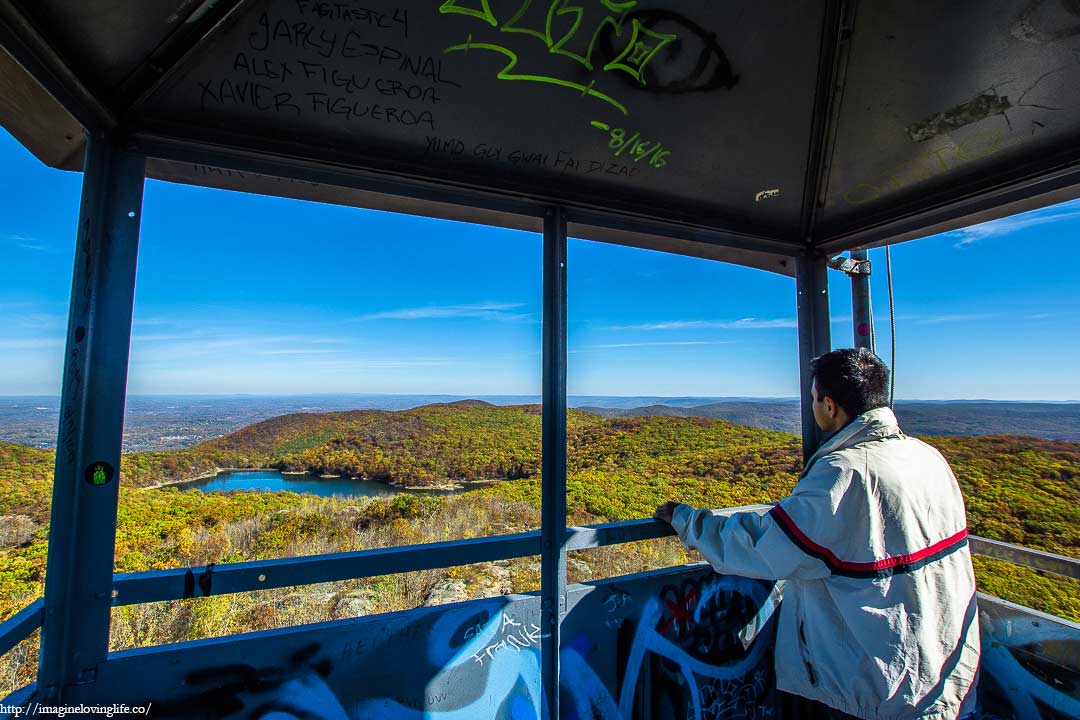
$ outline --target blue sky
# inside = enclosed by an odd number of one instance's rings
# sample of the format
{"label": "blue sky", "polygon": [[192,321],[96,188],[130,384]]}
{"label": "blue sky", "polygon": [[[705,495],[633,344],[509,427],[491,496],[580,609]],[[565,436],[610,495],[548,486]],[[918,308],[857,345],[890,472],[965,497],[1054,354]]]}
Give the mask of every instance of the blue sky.
{"label": "blue sky", "polygon": [[[541,238],[529,233],[147,181],[145,196],[129,381],[129,393],[346,393],[538,394],[540,390]],[[1080,400],[1080,200],[893,248],[897,317],[897,397]],[[793,279],[720,263],[574,240],[569,246],[569,393],[600,395],[795,396],[798,390]],[[81,175],[48,169],[0,129],[0,370],[0,394],[58,394]],[[888,361],[888,310],[883,250],[873,250],[873,293],[880,353]],[[849,284],[835,271],[831,276],[834,347],[851,345]]]}

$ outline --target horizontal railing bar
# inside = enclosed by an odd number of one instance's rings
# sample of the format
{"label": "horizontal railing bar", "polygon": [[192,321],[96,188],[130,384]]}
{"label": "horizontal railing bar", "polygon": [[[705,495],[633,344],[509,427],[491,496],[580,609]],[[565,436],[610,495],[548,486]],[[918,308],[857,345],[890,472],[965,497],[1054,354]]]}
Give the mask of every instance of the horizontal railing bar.
{"label": "horizontal railing bar", "polygon": [[[205,566],[115,575],[114,580],[114,605],[126,605],[339,581],[421,570],[436,569],[540,554],[540,532],[535,532],[390,548],[249,562],[232,563],[211,568]],[[567,527],[566,550],[573,551],[661,538],[674,534],[670,526],[652,519],[640,519],[579,527]],[[971,552],[1068,577],[1080,578],[1080,560],[975,536],[969,536]],[[713,511],[725,514],[738,511],[764,511],[769,505],[759,505]]]}
{"label": "horizontal railing bar", "polygon": [[43,617],[44,598],[39,598],[0,624],[0,655],[5,654],[41,626]]}
{"label": "horizontal railing bar", "polygon": [[567,527],[566,547],[568,551],[581,550],[665,537],[675,534],[670,525],[656,521],[650,518],[601,524],[581,527]]}
{"label": "horizontal railing bar", "polygon": [[[114,575],[114,602],[116,606],[338,581],[420,570],[436,569],[540,554],[540,531],[526,533],[342,553],[234,563],[209,568],[204,566]],[[578,550],[657,538],[673,534],[670,526],[650,519],[567,528],[566,550]]]}
{"label": "horizontal railing bar", "polygon": [[227,564],[218,567],[206,566],[114,575],[114,606],[305,585],[456,566],[536,555],[540,554],[540,532],[529,533],[469,539],[410,546]]}
{"label": "horizontal railing bar", "polygon": [[984,556],[1007,561],[1013,564],[1044,571],[1080,580],[1080,560],[1064,556],[977,536],[969,536],[969,544],[972,552]]}

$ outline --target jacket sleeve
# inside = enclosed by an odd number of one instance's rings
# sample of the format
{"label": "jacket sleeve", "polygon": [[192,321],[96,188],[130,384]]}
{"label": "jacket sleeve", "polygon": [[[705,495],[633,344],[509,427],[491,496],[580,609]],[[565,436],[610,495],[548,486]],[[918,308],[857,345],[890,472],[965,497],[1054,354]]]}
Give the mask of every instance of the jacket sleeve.
{"label": "jacket sleeve", "polygon": [[810,473],[800,481],[791,494],[763,515],[751,511],[737,512],[727,516],[715,515],[707,508],[695,509],[685,504],[676,506],[671,523],[685,548],[698,550],[709,564],[719,573],[771,580],[792,578],[817,579],[828,577],[832,572],[826,561],[829,547],[837,547],[844,543],[844,524],[840,515],[843,497],[851,480],[851,472],[826,457],[816,462]]}

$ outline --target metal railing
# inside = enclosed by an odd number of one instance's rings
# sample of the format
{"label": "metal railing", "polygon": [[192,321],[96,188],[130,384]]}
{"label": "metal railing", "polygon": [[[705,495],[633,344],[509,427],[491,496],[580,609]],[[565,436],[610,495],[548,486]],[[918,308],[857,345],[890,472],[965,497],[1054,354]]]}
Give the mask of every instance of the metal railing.
{"label": "metal railing", "polygon": [[[436,569],[536,555],[541,553],[541,531],[534,532],[332,554],[120,574],[114,575],[113,606],[120,606],[364,578],[413,571]],[[675,534],[669,525],[650,519],[636,520],[567,528],[564,547],[568,551],[583,550],[665,537]],[[1080,580],[1080,560],[977,536],[968,536],[971,552],[1026,567]],[[44,601],[40,598],[0,624],[0,654],[5,653],[42,625]],[[770,506],[750,506],[723,510],[760,510]]]}

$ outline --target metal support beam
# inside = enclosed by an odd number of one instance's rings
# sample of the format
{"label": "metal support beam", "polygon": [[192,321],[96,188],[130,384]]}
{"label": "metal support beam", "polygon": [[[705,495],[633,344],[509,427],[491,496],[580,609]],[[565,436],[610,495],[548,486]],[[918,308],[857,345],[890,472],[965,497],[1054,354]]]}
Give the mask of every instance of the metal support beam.
{"label": "metal support beam", "polygon": [[874,336],[872,331],[873,327],[870,291],[870,284],[869,261],[867,257],[867,251],[851,251],[851,258],[857,262],[861,268],[866,268],[865,272],[861,271],[850,274],[852,299],[852,318],[854,347],[863,347],[876,352]]}
{"label": "metal support beam", "polygon": [[126,150],[113,135],[91,135],[88,140],[69,314],[51,514],[38,684],[42,703],[61,702],[65,686],[93,681],[96,666],[107,658],[121,446],[139,230],[146,158]]}
{"label": "metal support beam", "polygon": [[831,349],[829,301],[828,295],[827,260],[824,255],[808,252],[796,258],[796,271],[800,384],[803,449],[804,460],[808,460],[820,443],[821,435],[814,419],[811,390],[812,379],[811,360]]}
{"label": "metal support beam", "polygon": [[827,187],[831,166],[831,153],[834,146],[850,48],[850,38],[854,20],[854,4],[848,0],[826,0],[821,35],[811,129],[800,222],[800,237],[807,238],[813,236],[819,213],[824,204],[824,191]]}
{"label": "metal support beam", "polygon": [[560,717],[559,706],[560,671],[559,658],[561,621],[566,609],[566,366],[567,362],[566,277],[567,240],[565,211],[557,206],[546,213],[544,223],[543,268],[543,376],[542,479],[541,677],[544,697],[544,717],[548,720],[556,720]]}
{"label": "metal support beam", "polygon": [[[536,194],[527,188],[506,186],[496,190],[467,181],[448,182],[432,178],[428,168],[390,164],[370,156],[344,154],[344,149],[304,145],[294,139],[266,138],[256,142],[249,132],[171,127],[141,128],[134,137],[141,151],[151,158],[285,178],[466,208],[475,208],[539,218],[556,202],[567,214],[567,221],[582,226],[591,226],[764,253],[786,259],[806,248],[802,240],[774,238],[775,230],[720,225],[715,218],[697,220],[663,208],[644,209],[638,204],[610,199],[598,206],[585,199]],[[476,222],[490,222],[459,216],[453,218]],[[647,214],[662,209],[667,215]],[[426,214],[419,210],[408,210],[416,214]]]}

